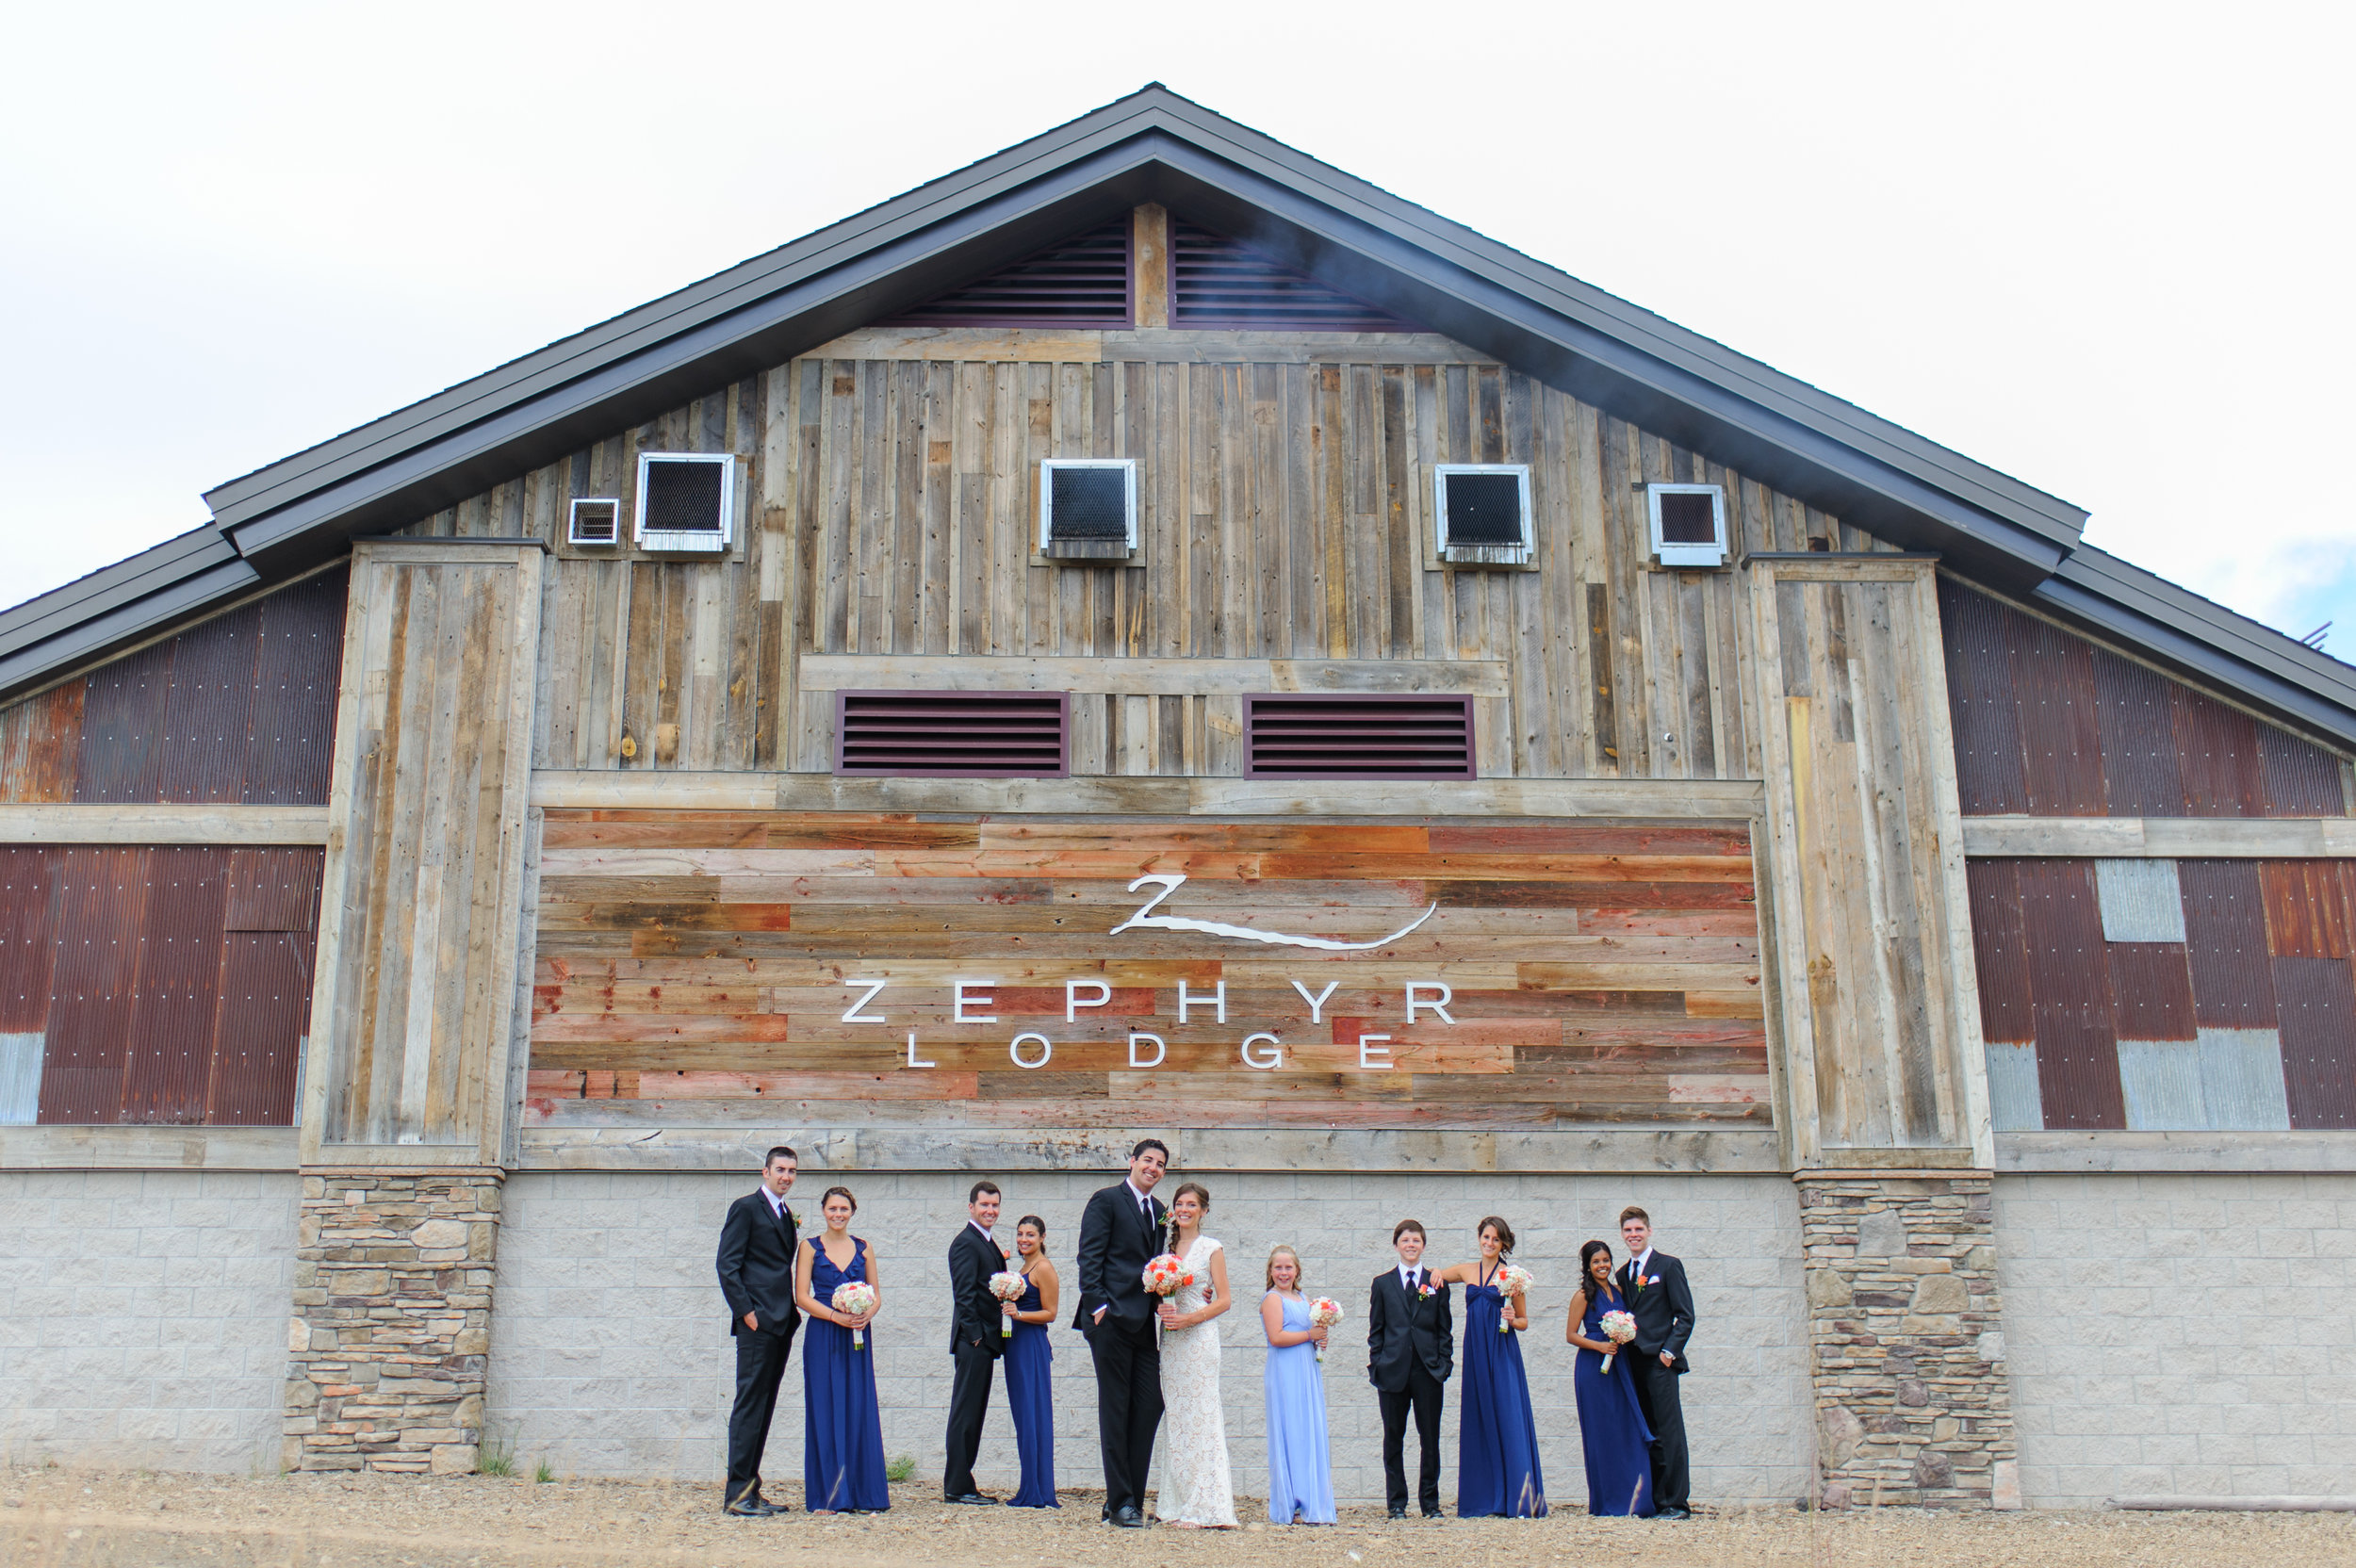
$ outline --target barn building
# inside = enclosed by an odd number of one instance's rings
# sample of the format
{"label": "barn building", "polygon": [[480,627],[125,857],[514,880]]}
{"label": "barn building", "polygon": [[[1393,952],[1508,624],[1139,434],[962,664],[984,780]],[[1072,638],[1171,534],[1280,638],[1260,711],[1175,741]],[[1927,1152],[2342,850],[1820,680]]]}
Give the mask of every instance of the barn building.
{"label": "barn building", "polygon": [[[0,616],[0,1443],[13,1457],[202,1469],[472,1471],[486,1443],[571,1472],[718,1480],[731,1363],[710,1257],[720,1214],[775,1141],[801,1151],[801,1204],[842,1181],[890,1273],[877,1337],[888,1449],[939,1476],[946,1244],[981,1173],[1068,1258],[1081,1201],[1149,1132],[1208,1186],[1241,1283],[1281,1240],[1356,1314],[1405,1214],[1458,1259],[1480,1215],[1509,1216],[1541,1285],[1530,1352],[1554,1492],[1582,1489],[1560,1315],[1579,1246],[1641,1201],[1698,1286],[1687,1405],[1700,1501],[2072,1508],[2130,1493],[2340,1492],[2356,1459],[2356,671],[2082,542],[2085,513],[1155,87],[206,494],[210,523]],[[1379,1496],[1375,1403],[1345,1351],[1328,1376],[1339,1494]],[[1057,1334],[1064,1483],[1096,1484],[1091,1386],[1078,1336]],[[1255,1325],[1232,1315],[1228,1414],[1242,1491],[1262,1473]],[[781,1419],[769,1469],[797,1475],[799,1422]],[[2257,1342],[2216,1318],[2230,1287]],[[1003,1412],[984,1454],[1011,1478]]]}

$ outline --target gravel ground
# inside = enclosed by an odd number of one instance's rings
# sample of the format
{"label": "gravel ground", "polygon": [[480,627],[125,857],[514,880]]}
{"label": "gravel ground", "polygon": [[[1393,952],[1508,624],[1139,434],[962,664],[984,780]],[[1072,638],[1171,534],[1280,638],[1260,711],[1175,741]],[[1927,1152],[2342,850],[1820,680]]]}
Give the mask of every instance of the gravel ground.
{"label": "gravel ground", "polygon": [[[1391,1525],[1377,1508],[1346,1510],[1337,1527],[1120,1533],[1097,1523],[1098,1495],[1068,1492],[1060,1512],[949,1508],[919,1484],[895,1487],[891,1513],[854,1519],[813,1518],[799,1511],[763,1522],[724,1519],[713,1489],[611,1481],[303,1476],[250,1479],[0,1467],[0,1564],[8,1568],[481,1568],[676,1564],[685,1568],[816,1562],[856,1568],[987,1563],[992,1568],[1098,1568],[1113,1559],[1145,1568],[1262,1563],[1278,1555],[1304,1568],[1370,1568],[1435,1558],[1629,1568],[1890,1567],[1896,1564],[1969,1564],[1975,1568],[2166,1564],[2168,1568],[2289,1568],[2296,1564],[2356,1564],[2356,1515],[1936,1514],[1896,1510],[1813,1517],[1784,1509],[1708,1512],[1690,1522],[1597,1521],[1569,1511],[1539,1522],[1453,1521]],[[798,1504],[797,1488],[771,1494]]]}

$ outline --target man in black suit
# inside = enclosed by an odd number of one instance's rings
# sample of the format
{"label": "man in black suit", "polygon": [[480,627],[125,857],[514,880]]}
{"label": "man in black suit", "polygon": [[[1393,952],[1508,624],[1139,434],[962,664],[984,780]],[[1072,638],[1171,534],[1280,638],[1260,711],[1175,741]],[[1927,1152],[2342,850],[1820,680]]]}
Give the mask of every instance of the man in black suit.
{"label": "man in black suit", "polygon": [[1629,1206],[1620,1215],[1623,1238],[1629,1256],[1621,1270],[1621,1289],[1637,1326],[1630,1364],[1640,1406],[1653,1435],[1651,1464],[1656,1518],[1690,1518],[1690,1462],[1677,1380],[1688,1369],[1684,1350],[1695,1322],[1693,1299],[1681,1261],[1653,1249],[1648,1216],[1639,1207]]}
{"label": "man in black suit", "polygon": [[1419,1264],[1427,1240],[1419,1221],[1404,1218],[1394,1229],[1394,1245],[1399,1263],[1374,1280],[1369,1313],[1369,1376],[1379,1393],[1383,1430],[1383,1454],[1389,1518],[1406,1518],[1407,1494],[1403,1459],[1405,1429],[1412,1411],[1419,1437],[1420,1462],[1418,1494],[1422,1515],[1439,1517],[1440,1438],[1445,1382],[1454,1370],[1448,1289]]}
{"label": "man in black suit", "polygon": [[999,1501],[977,1491],[972,1474],[993,1378],[993,1364],[1004,1349],[1003,1312],[988,1282],[1006,1265],[992,1233],[1002,1201],[999,1187],[988,1181],[978,1181],[969,1189],[969,1221],[950,1245],[948,1260],[953,1306],[951,1347],[955,1371],[946,1433],[945,1500],[956,1504],[983,1505]]}
{"label": "man in black suit", "polygon": [[1150,1196],[1168,1168],[1168,1148],[1158,1139],[1145,1138],[1132,1150],[1128,1180],[1094,1193],[1086,1207],[1080,1228],[1078,1304],[1073,1325],[1088,1338],[1098,1388],[1100,1445],[1107,1494],[1104,1518],[1125,1528],[1145,1526],[1142,1494],[1163,1410],[1159,1383],[1160,1353],[1154,1299],[1143,1289],[1144,1266],[1164,1250],[1165,1209]]}
{"label": "man in black suit", "polygon": [[724,1223],[717,1257],[717,1273],[728,1308],[737,1354],[737,1387],[729,1423],[725,1511],[738,1517],[761,1517],[787,1511],[787,1505],[768,1503],[761,1495],[760,1470],[779,1384],[801,1317],[793,1298],[798,1240],[795,1217],[784,1200],[797,1174],[798,1158],[794,1150],[780,1145],[768,1151],[758,1189],[732,1203]]}

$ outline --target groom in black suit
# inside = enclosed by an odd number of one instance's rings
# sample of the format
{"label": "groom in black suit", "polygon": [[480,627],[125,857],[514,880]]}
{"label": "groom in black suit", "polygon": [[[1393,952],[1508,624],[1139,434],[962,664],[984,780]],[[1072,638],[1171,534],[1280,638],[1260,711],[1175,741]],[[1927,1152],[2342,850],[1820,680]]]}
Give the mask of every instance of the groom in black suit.
{"label": "groom in black suit", "polygon": [[1620,1286],[1637,1326],[1630,1364],[1640,1406],[1652,1433],[1651,1462],[1656,1518],[1690,1518],[1690,1462],[1677,1379],[1689,1369],[1684,1351],[1695,1322],[1693,1298],[1680,1260],[1653,1249],[1648,1217],[1643,1209],[1631,1205],[1621,1213],[1622,1233],[1630,1259],[1620,1269]]}
{"label": "groom in black suit", "polygon": [[951,1348],[955,1369],[946,1436],[945,1501],[955,1504],[987,1505],[998,1500],[977,1491],[972,1475],[996,1363],[1004,1349],[1003,1313],[989,1280],[1006,1266],[992,1233],[1002,1200],[999,1187],[988,1181],[978,1181],[969,1191],[969,1220],[949,1248],[948,1261],[953,1308]]}
{"label": "groom in black suit", "polygon": [[1150,1196],[1168,1168],[1168,1148],[1158,1139],[1145,1138],[1132,1150],[1128,1180],[1094,1193],[1083,1213],[1078,1251],[1079,1291],[1074,1325],[1088,1337],[1098,1386],[1100,1444],[1106,1486],[1105,1519],[1125,1528],[1145,1526],[1142,1495],[1163,1408],[1159,1385],[1160,1349],[1153,1300],[1142,1285],[1144,1266],[1163,1250],[1164,1208]]}
{"label": "groom in black suit", "polygon": [[1419,1221],[1404,1218],[1394,1229],[1394,1244],[1399,1262],[1374,1281],[1369,1312],[1369,1376],[1379,1394],[1383,1430],[1383,1454],[1389,1518],[1406,1517],[1407,1492],[1403,1461],[1404,1435],[1412,1412],[1418,1432],[1420,1455],[1418,1498],[1424,1517],[1440,1516],[1441,1427],[1446,1381],[1452,1374],[1454,1354],[1448,1285],[1434,1282],[1420,1263],[1426,1238]]}
{"label": "groom in black suit", "polygon": [[787,1505],[768,1503],[761,1497],[760,1466],[773,1417],[778,1387],[801,1317],[794,1300],[794,1279],[798,1242],[796,1221],[784,1200],[797,1175],[798,1157],[791,1147],[778,1146],[767,1151],[759,1189],[735,1200],[726,1216],[717,1256],[717,1273],[728,1308],[737,1354],[736,1396],[728,1426],[728,1473],[724,1507],[729,1515],[759,1518],[787,1511]]}

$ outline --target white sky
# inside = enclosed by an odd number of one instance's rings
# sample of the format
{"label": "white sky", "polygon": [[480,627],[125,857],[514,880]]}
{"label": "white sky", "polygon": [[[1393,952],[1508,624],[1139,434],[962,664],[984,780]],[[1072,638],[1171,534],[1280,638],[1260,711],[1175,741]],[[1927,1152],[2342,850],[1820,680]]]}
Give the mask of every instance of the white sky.
{"label": "white sky", "polygon": [[2346,8],[1492,6],[700,5],[298,7],[223,1],[211,6],[38,7],[14,13],[0,126],[0,603],[15,602],[205,519],[198,492],[1058,123],[1152,80],[2093,512],[2088,540],[2297,635],[2334,618],[2331,652],[2356,655],[2356,504],[2333,475],[2348,458],[2356,313],[2350,302],[2351,12]]}

